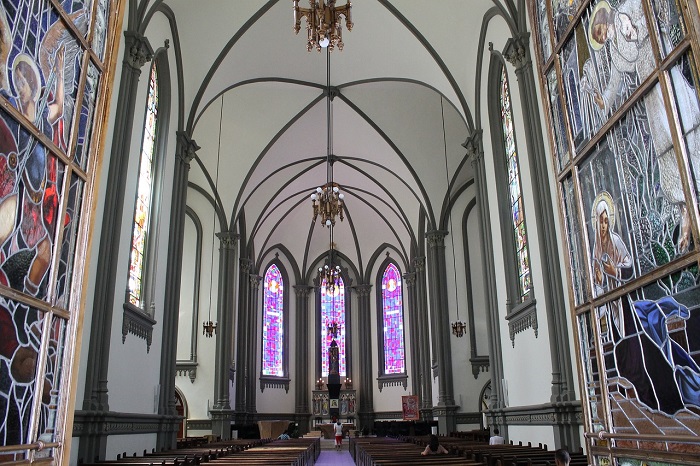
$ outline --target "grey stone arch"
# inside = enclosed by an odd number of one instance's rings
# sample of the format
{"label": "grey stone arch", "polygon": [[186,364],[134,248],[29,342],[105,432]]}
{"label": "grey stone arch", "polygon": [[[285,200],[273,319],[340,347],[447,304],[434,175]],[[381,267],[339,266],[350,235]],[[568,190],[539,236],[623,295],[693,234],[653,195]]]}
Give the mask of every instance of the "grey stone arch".
{"label": "grey stone arch", "polygon": [[[345,315],[346,337],[346,377],[352,378],[352,337],[351,333],[353,329],[352,324],[352,287],[354,283],[353,277],[360,277],[358,270],[348,257],[339,251],[335,250],[333,252],[334,263],[340,266],[341,270],[341,275],[345,290]],[[327,252],[317,256],[317,259],[311,262],[312,266],[307,270],[306,275],[316,291],[314,301],[315,305],[314,312],[315,318],[313,327],[315,335],[315,346],[314,351],[315,355],[315,371],[314,380],[319,378],[322,372],[320,327],[321,317],[321,301],[320,284],[316,273],[318,264],[323,264],[328,256]]]}
{"label": "grey stone arch", "polygon": [[[403,278],[401,287],[402,295],[402,307],[401,311],[404,324],[404,330],[403,334],[404,342],[404,372],[401,374],[385,374],[385,354],[383,328],[383,304],[382,281],[384,273],[389,265],[392,264],[398,268],[400,277],[403,277],[402,269],[398,261],[390,256],[388,250],[383,261],[379,265],[375,278],[376,315],[377,329],[377,378],[379,390],[386,386],[396,386],[400,385],[407,389],[408,373],[407,366],[408,358],[408,354],[406,342],[405,308],[404,304],[407,291],[403,285]],[[390,247],[387,245],[383,245],[377,252]],[[376,260],[367,265],[373,266]],[[368,266],[368,270],[373,269]]]}
{"label": "grey stone arch", "polygon": [[[465,274],[463,281],[469,291],[467,294],[467,313],[469,332],[470,356],[470,361],[474,378],[477,379],[480,372],[484,372],[489,370],[489,354],[479,356],[477,346],[476,318],[473,300],[473,293],[474,287],[472,281],[471,259],[470,248],[475,247],[468,234],[468,222],[474,213],[476,216],[476,221],[479,221],[478,209],[474,210],[477,201],[474,197],[468,203],[464,211],[462,218],[462,233]],[[486,252],[482,250],[482,262],[483,257]],[[479,245],[483,247],[483,243],[479,242]]]}
{"label": "grey stone arch", "polygon": [[[533,328],[536,337],[538,330],[535,294],[535,286],[533,282],[527,296],[521,299],[519,283],[516,242],[512,220],[512,214],[508,184],[508,177],[507,156],[504,145],[501,115],[500,86],[502,70],[506,70],[506,77],[511,96],[513,87],[502,55],[490,47],[491,51],[487,82],[488,88],[487,103],[489,123],[491,130],[492,145],[496,183],[497,202],[496,206],[501,233],[501,240],[504,262],[503,267],[506,285],[506,304],[507,312],[505,318],[509,323],[509,331],[512,344],[515,345],[515,335],[529,327]],[[527,236],[527,214],[524,213],[525,232]],[[511,110],[514,121],[518,116],[513,109],[511,100]],[[514,128],[514,140],[517,152],[518,143]],[[518,170],[520,173],[520,160],[518,160]],[[521,199],[525,195],[521,192]]]}
{"label": "grey stone arch", "polygon": [[193,384],[196,377],[198,363],[197,356],[198,347],[200,299],[201,279],[201,270],[203,235],[203,230],[201,221],[198,215],[191,207],[187,206],[185,212],[186,219],[188,218],[194,226],[195,232],[195,262],[191,285],[193,290],[191,327],[190,344],[190,356],[188,360],[176,360],[176,372],[177,376],[181,376],[188,375]]}
{"label": "grey stone arch", "polygon": [[[162,221],[162,206],[164,175],[167,153],[167,145],[170,117],[171,97],[170,67],[167,52],[168,48],[164,46],[157,49],[154,53],[152,62],[142,83],[148,90],[152,69],[156,69],[158,96],[155,137],[152,159],[152,178],[150,212],[148,227],[148,235],[145,241],[142,273],[141,306],[130,304],[128,284],[125,290],[124,306],[124,317],[122,329],[122,341],[125,342],[128,333],[132,333],[146,340],[148,352],[151,344],[153,327],[156,323],[155,318],[155,298],[154,293],[157,276],[159,232]],[[147,106],[148,92],[147,90],[141,118],[134,117],[133,126],[140,129],[142,147],[145,134],[145,123],[148,110]],[[135,193],[130,216],[130,223],[132,227],[129,244],[129,256],[131,256],[131,245],[133,241],[133,225],[138,193]],[[140,153],[136,172],[138,176],[143,159]],[[129,268],[123,272],[127,275],[128,282]],[[132,265],[129,259],[128,266]]]}
{"label": "grey stone arch", "polygon": [[[290,296],[293,292],[293,283],[297,283],[299,278],[299,270],[293,257],[290,253],[287,248],[280,244],[276,244],[260,255],[260,259],[266,257],[276,250],[275,257],[268,261],[264,267],[256,267],[260,276],[262,276],[263,284],[260,288],[264,288],[264,277],[271,266],[275,265],[279,270],[284,284],[283,303],[283,370],[284,376],[265,375],[262,373],[263,339],[262,330],[264,326],[264,291],[259,306],[261,311],[260,344],[261,350],[259,379],[261,393],[266,388],[284,388],[287,393],[291,379],[290,368],[290,350],[289,339],[291,334],[289,330],[291,318]],[[292,281],[284,263],[279,257],[280,252],[288,260],[293,270],[294,280]]]}

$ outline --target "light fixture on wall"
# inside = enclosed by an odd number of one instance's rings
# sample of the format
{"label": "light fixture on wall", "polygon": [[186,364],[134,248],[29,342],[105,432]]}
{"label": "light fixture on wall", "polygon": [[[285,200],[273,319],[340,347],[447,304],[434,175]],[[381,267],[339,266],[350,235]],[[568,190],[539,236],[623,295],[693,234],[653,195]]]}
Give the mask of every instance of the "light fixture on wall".
{"label": "light fixture on wall", "polygon": [[324,185],[316,188],[310,197],[313,209],[313,223],[320,215],[322,226],[326,226],[330,227],[335,226],[336,217],[339,217],[342,222],[344,220],[343,209],[343,203],[344,195],[340,190],[340,186],[333,181],[333,165],[335,161],[335,157],[332,152],[333,143],[332,138],[333,132],[332,109],[332,102],[330,82],[330,54],[327,52],[327,83],[326,92],[327,114],[327,148],[326,171],[327,179]]}
{"label": "light fixture on wall", "polygon": [[302,18],[306,18],[308,39],[307,44],[307,50],[310,51],[314,48],[320,52],[322,48],[326,48],[331,52],[336,46],[342,51],[344,44],[342,40],[342,31],[341,20],[344,16],[348,31],[352,30],[353,24],[351,18],[351,2],[349,1],[343,6],[335,7],[336,0],[309,0],[310,8],[299,8],[299,0],[293,0],[294,22],[294,31],[296,35],[300,32]]}
{"label": "light fixture on wall", "polygon": [[[450,229],[450,233],[452,249],[453,264],[454,280],[455,298],[456,312],[457,320],[451,323],[452,333],[459,338],[463,337],[466,329],[466,323],[460,320],[459,315],[459,302],[458,295],[456,263],[454,240],[454,231],[452,225],[451,208],[448,214]],[[449,176],[446,142],[445,120],[444,111],[443,99],[441,96],[441,108],[442,122],[443,142],[445,163],[446,179],[446,186],[449,191],[451,187]]]}
{"label": "light fixture on wall", "polygon": [[[212,224],[212,243],[211,252],[210,275],[209,309],[208,321],[203,322],[203,333],[207,338],[211,338],[216,332],[217,322],[211,320],[211,307],[213,279],[213,265],[215,241],[216,209],[216,200],[214,203],[214,212]],[[218,198],[218,184],[220,160],[223,111],[224,103],[223,94],[221,98],[222,102],[220,112],[220,118],[218,142],[217,162],[216,166],[214,199]]]}

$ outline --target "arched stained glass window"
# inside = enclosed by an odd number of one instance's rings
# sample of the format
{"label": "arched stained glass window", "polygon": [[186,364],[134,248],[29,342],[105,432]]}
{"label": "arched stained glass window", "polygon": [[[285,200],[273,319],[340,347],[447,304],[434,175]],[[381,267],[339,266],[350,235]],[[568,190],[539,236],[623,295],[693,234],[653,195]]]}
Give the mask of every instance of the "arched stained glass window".
{"label": "arched stained glass window", "polygon": [[519,280],[520,302],[524,301],[530,292],[532,286],[531,282],[530,265],[524,215],[519,164],[514,135],[511,102],[506,71],[504,67],[501,73],[500,94],[501,117],[508,175],[508,187],[516,254],[516,260]]}
{"label": "arched stained glass window", "polygon": [[263,306],[263,325],[262,372],[263,376],[271,376],[284,377],[284,280],[278,267],[273,263],[267,270],[264,276]]}
{"label": "arched stained glass window", "polygon": [[324,279],[320,287],[321,293],[321,358],[322,376],[327,377],[329,373],[329,364],[328,360],[329,346],[333,338],[328,329],[333,323],[337,323],[339,329],[336,341],[339,351],[339,376],[344,378],[347,374],[346,345],[345,292],[344,283],[340,276],[337,285],[332,290],[327,290],[326,282]]}
{"label": "arched stained glass window", "polygon": [[384,369],[384,374],[400,374],[405,373],[405,357],[404,334],[403,316],[402,283],[400,272],[395,264],[389,263],[382,276],[382,305],[383,327]]}
{"label": "arched stained glass window", "polygon": [[139,308],[144,308],[143,298],[143,290],[146,249],[151,217],[151,206],[153,191],[153,164],[155,152],[155,144],[158,127],[158,81],[155,60],[151,68],[143,138],[139,167],[136,204],[134,214],[128,282],[128,295],[129,303]]}

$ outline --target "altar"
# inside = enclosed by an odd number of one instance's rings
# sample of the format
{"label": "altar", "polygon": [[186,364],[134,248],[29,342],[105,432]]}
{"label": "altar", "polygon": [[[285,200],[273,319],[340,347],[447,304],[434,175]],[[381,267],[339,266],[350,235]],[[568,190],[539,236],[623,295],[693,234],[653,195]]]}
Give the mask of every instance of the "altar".
{"label": "altar", "polygon": [[330,408],[338,408],[340,418],[354,419],[356,412],[356,390],[352,389],[344,389],[340,391],[340,396],[338,400],[338,406],[330,406],[330,402],[334,402],[337,400],[330,400],[328,391],[322,390],[313,390],[312,401],[312,413],[314,417],[319,418],[329,419]]}

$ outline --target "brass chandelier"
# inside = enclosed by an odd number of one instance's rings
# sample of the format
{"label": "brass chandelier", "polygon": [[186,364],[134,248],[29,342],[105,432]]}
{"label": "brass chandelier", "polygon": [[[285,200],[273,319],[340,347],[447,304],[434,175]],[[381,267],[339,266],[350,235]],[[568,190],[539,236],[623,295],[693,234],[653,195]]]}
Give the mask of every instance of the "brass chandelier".
{"label": "brass chandelier", "polygon": [[352,30],[353,24],[351,18],[351,3],[349,0],[346,5],[337,7],[335,6],[336,0],[330,0],[326,1],[322,0],[309,0],[310,8],[300,8],[298,4],[299,0],[293,0],[294,22],[294,31],[297,35],[300,30],[300,25],[302,18],[306,18],[308,39],[307,44],[307,49],[309,52],[314,48],[320,52],[322,48],[327,48],[331,52],[336,46],[342,51],[343,48],[341,18],[345,18],[348,31]]}

